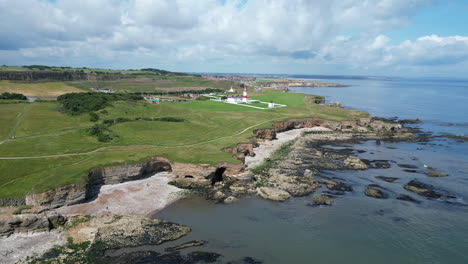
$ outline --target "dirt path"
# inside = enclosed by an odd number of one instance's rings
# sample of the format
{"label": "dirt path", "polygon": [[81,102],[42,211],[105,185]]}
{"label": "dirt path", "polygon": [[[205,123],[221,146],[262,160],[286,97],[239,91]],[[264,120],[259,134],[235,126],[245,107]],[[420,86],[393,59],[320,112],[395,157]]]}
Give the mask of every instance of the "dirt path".
{"label": "dirt path", "polygon": [[0,145],[9,140],[14,134],[17,128],[21,122],[24,118],[24,114],[28,111],[29,111],[32,106],[32,104],[26,104],[23,108],[21,112],[19,114],[17,118],[17,120],[15,124],[11,129],[4,140],[0,141]]}

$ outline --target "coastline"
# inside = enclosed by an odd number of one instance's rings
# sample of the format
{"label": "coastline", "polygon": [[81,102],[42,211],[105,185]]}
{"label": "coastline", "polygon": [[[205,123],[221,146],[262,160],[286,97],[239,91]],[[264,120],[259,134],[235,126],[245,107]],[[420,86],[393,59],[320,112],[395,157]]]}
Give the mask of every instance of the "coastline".
{"label": "coastline", "polygon": [[[71,218],[74,215],[102,216],[113,215],[135,215],[145,217],[149,217],[173,202],[183,197],[184,190],[168,184],[176,175],[166,172],[160,172],[148,178],[110,185],[102,185],[96,199],[90,202],[57,208],[53,211]],[[353,131],[348,131],[344,134],[326,127],[316,126],[312,123],[313,127],[297,127],[285,128],[275,133],[275,140],[261,139],[257,140],[258,146],[253,149],[255,156],[245,156],[245,165],[247,170],[251,169],[265,161],[284,144],[299,139],[304,133],[308,133],[318,139],[327,140],[347,139],[353,136]],[[235,202],[240,195],[257,192],[260,197],[272,200],[269,196],[259,192],[251,178],[246,184],[242,179],[233,184],[226,180],[207,188],[206,192],[213,192],[214,196],[207,197],[217,201],[216,195],[221,192],[222,196],[221,200],[228,204],[226,200],[232,197],[231,202]],[[314,181],[313,177],[306,183],[298,176],[282,177],[272,177],[270,184],[277,187],[283,192],[288,192],[286,200],[290,195],[303,196],[311,193],[320,186]],[[27,245],[27,241],[18,241],[15,248],[23,248]],[[65,242],[63,238],[54,245],[63,245]],[[48,250],[45,248],[40,251],[28,252],[37,254]],[[21,251],[17,251],[23,258],[28,256]],[[236,174],[228,177],[236,178]],[[50,248],[55,244],[47,244]],[[1,238],[2,242],[8,240]],[[246,174],[252,174],[248,170]],[[289,122],[285,121],[283,126]],[[305,126],[307,121],[303,121]],[[259,180],[254,177],[254,181]]]}
{"label": "coastline", "polygon": [[323,127],[315,127],[311,128],[304,128],[294,129],[282,132],[278,132],[276,135],[277,138],[273,140],[268,140],[261,142],[259,142],[259,146],[254,148],[255,156],[246,156],[245,161],[246,169],[251,169],[259,165],[266,160],[277,150],[284,144],[286,144],[302,136],[303,132],[309,132],[316,131],[327,132],[333,130]]}

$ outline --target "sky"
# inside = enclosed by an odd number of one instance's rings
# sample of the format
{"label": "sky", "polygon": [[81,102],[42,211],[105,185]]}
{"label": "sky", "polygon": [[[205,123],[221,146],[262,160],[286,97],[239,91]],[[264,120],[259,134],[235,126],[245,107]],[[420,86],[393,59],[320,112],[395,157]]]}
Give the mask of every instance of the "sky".
{"label": "sky", "polygon": [[175,71],[193,72],[351,75],[418,77],[468,77],[468,0],[248,0],[9,0],[0,0],[0,65],[25,65],[38,64],[56,66],[89,67],[116,69],[134,69],[150,67]]}

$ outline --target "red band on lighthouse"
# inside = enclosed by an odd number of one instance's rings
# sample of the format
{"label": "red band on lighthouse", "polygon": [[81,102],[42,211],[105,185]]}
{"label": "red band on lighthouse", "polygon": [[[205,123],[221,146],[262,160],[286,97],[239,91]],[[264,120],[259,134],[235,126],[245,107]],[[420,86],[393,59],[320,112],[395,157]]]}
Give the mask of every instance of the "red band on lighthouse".
{"label": "red band on lighthouse", "polygon": [[243,94],[242,98],[245,103],[247,100],[247,86],[244,86],[243,90]]}

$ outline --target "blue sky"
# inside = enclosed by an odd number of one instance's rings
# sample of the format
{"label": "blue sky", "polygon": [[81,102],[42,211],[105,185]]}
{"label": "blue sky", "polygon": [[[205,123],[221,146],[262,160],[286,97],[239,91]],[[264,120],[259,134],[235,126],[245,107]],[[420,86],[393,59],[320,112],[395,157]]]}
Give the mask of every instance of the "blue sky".
{"label": "blue sky", "polygon": [[468,74],[468,0],[374,0],[370,1],[352,0],[136,0],[0,0],[0,64],[15,65],[42,64],[81,67],[94,67],[119,69],[152,67],[176,71],[205,72],[372,75],[421,77],[419,76],[459,77]]}
{"label": "blue sky", "polygon": [[390,32],[387,34],[392,40],[401,42],[408,39],[413,39],[419,36],[430,35],[434,34],[442,36],[448,36],[459,35],[468,36],[468,0],[455,1],[447,0],[445,1],[438,1],[431,5],[417,10],[415,16],[410,19],[410,25]]}

